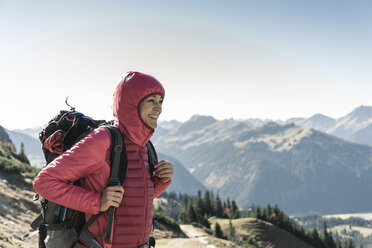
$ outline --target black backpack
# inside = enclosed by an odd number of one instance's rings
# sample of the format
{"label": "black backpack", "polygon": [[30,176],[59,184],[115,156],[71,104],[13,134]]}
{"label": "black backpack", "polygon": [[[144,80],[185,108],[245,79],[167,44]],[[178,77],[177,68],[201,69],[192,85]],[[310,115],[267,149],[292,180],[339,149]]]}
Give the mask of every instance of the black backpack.
{"label": "black backpack", "polygon": [[[109,123],[102,120],[95,120],[76,111],[72,108],[69,112],[63,110],[48,123],[39,134],[39,138],[42,143],[42,147],[47,165],[62,153],[70,148],[94,129],[102,126],[108,131],[111,142],[111,171],[108,186],[123,185],[126,175],[128,161],[126,151],[124,140],[119,129]],[[39,231],[39,248],[47,248],[51,247],[56,248],[62,248],[77,247],[76,241],[78,237],[90,247],[102,247],[88,231],[88,227],[99,217],[101,213],[93,216],[86,222],[84,213],[56,204],[36,195],[33,200],[40,200],[41,206],[41,213],[30,225],[34,232]],[[150,172],[152,176],[154,166],[158,161],[156,152],[150,140],[146,145],[148,152],[148,157]],[[111,233],[114,208],[110,207],[108,211],[108,221],[106,231],[100,235],[106,234],[105,239],[105,243],[111,243]],[[51,151],[44,146],[45,143],[48,138],[54,138],[54,136],[59,137],[54,144],[55,149]],[[80,186],[80,179],[73,184]]]}

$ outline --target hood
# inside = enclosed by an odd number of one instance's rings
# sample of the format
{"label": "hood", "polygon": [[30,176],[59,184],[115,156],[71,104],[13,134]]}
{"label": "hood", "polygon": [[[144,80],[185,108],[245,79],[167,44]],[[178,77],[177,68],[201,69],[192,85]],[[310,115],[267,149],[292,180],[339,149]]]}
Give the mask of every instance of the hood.
{"label": "hood", "polygon": [[136,144],[143,146],[146,144],[151,137],[154,131],[153,129],[144,124],[139,115],[139,111],[138,110],[140,102],[146,97],[153,94],[161,94],[164,100],[165,91],[163,87],[157,79],[149,75],[138,72],[129,72],[127,76],[118,84],[114,93],[112,110],[119,123],[121,129],[124,133],[126,137]]}

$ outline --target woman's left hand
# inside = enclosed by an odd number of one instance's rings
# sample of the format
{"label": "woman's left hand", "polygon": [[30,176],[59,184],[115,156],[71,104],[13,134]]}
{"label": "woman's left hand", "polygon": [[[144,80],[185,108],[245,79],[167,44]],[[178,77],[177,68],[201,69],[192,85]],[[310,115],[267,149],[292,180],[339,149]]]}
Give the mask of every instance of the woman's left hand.
{"label": "woman's left hand", "polygon": [[169,161],[163,160],[162,160],[154,166],[154,168],[155,176],[159,178],[161,182],[166,183],[170,181],[173,176],[173,166]]}

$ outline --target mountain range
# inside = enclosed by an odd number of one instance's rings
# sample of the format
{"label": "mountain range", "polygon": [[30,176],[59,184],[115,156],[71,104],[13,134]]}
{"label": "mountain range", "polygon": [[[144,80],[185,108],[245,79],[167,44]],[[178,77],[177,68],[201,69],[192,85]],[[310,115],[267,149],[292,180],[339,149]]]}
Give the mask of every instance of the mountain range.
{"label": "mountain range", "polygon": [[[316,130],[356,143],[368,145],[372,145],[372,106],[361,106],[354,109],[353,111],[346,115],[337,119],[332,118],[321,114],[316,114],[308,118],[304,118],[300,117],[296,118],[291,118],[285,121],[279,120],[274,120],[266,119],[264,120],[256,118],[242,119],[236,120],[250,127],[255,128],[260,127],[271,122],[275,122],[282,125],[293,123],[299,126]],[[183,123],[173,120],[171,121],[164,121],[159,125],[163,128],[168,129],[176,128]],[[192,121],[193,116],[189,121]]]}
{"label": "mountain range", "polygon": [[322,115],[318,114],[306,119],[305,118],[289,119],[284,123],[294,123],[300,126],[310,128],[330,134],[341,138],[349,141],[361,144],[372,145],[372,107],[368,106],[360,106],[345,116],[337,119],[335,119]]}
{"label": "mountain range", "polygon": [[[175,176],[170,190],[183,192],[210,189],[224,197],[235,199],[240,207],[248,207],[253,203],[262,205],[269,204],[277,204],[288,214],[305,214],[311,212],[322,214],[371,211],[372,201],[368,196],[372,189],[372,150],[367,144],[372,141],[371,123],[372,117],[372,107],[360,106],[344,117],[337,119],[318,114],[308,118],[293,118],[283,122],[257,119],[239,120],[217,120],[210,116],[194,116],[186,122],[171,121],[160,123],[152,139],[159,153],[159,158],[172,161],[175,166]],[[26,152],[30,150],[24,140]],[[16,136],[11,130],[11,138]]]}
{"label": "mountain range", "polygon": [[[242,121],[228,120],[219,121],[209,116],[194,116],[190,120],[171,129],[159,128],[155,134],[153,140],[158,150],[166,153],[176,158],[201,182],[208,188],[237,200],[240,207],[247,207],[253,203],[262,205],[269,204],[277,204],[289,214],[303,214],[311,212],[324,213],[342,213],[359,211],[363,212],[370,211],[372,200],[367,197],[372,189],[372,147],[350,142],[329,134],[312,129],[289,124],[283,125],[271,122],[259,127],[254,127]],[[312,118],[314,127],[323,121],[323,126],[330,125],[320,115]]]}

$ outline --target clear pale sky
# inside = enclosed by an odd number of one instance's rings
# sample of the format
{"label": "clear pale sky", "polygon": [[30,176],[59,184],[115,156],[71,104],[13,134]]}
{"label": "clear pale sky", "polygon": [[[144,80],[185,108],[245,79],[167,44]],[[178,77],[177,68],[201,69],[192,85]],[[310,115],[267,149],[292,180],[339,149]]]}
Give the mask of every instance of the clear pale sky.
{"label": "clear pale sky", "polygon": [[0,1],[0,125],[10,129],[31,127],[44,124],[60,110],[67,107],[63,101],[69,95],[69,103],[84,113],[98,119],[112,119],[111,104],[112,94],[117,83],[127,71],[134,70],[152,74],[165,86],[166,94],[161,121],[174,119],[185,121],[195,114],[211,115],[218,119],[233,118],[237,119],[252,118],[286,119],[292,117],[309,117],[319,112],[334,118],[341,117],[361,105],[372,105],[372,1],[353,0],[347,1],[302,0],[284,1],[277,0],[237,1],[196,0],[180,1],[25,1]]}

